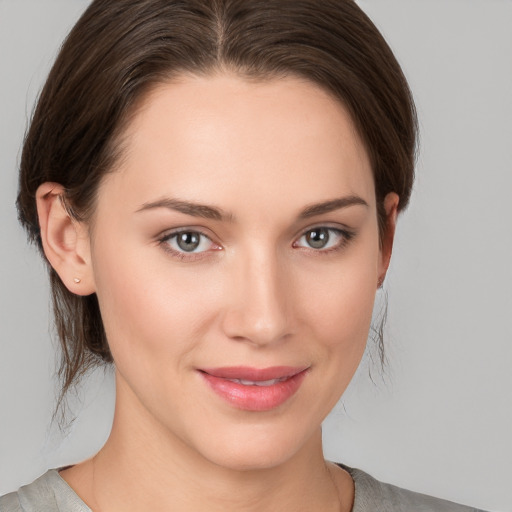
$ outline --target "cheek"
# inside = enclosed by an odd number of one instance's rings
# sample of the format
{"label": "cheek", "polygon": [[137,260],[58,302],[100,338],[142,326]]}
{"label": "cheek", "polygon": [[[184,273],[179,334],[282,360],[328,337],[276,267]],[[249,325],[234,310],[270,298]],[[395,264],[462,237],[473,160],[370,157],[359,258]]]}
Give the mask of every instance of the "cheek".
{"label": "cheek", "polygon": [[[110,243],[96,246],[94,257],[94,269],[98,298],[104,325],[114,359],[119,370],[137,368],[149,375],[155,367],[161,365],[171,368],[187,365],[187,355],[201,338],[205,330],[206,319],[212,316],[211,308],[218,302],[212,295],[213,287],[205,287],[193,272],[180,270],[166,261],[165,257],[152,258],[147,255],[155,252],[154,247],[141,250],[126,246],[114,251]],[[114,256],[122,250],[123,258]]]}
{"label": "cheek", "polygon": [[297,314],[302,320],[302,332],[310,331],[310,338],[315,340],[322,361],[327,362],[322,375],[330,390],[327,397],[329,407],[334,406],[352,378],[362,358],[368,338],[377,286],[379,249],[377,244],[365,244],[367,251],[355,250],[345,258],[330,266],[319,266],[314,280],[309,280],[307,288],[303,282],[299,287],[309,292],[303,294],[299,303],[304,306]]}
{"label": "cheek", "polygon": [[320,336],[335,347],[344,344],[350,345],[366,340],[371,319],[377,284],[377,275],[378,247],[372,247],[367,251],[354,251],[342,261],[326,266],[319,265],[314,278],[300,284],[298,293],[304,295],[300,301],[304,307],[300,312],[300,317],[308,319],[307,323],[313,328],[317,329]]}

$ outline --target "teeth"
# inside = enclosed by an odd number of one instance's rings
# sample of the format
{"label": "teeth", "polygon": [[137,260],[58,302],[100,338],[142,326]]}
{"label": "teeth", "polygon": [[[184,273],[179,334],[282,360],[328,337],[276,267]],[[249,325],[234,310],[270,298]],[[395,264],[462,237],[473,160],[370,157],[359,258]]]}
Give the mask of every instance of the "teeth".
{"label": "teeth", "polygon": [[285,376],[284,378],[274,379],[263,381],[252,381],[241,379],[227,379],[233,382],[238,383],[247,386],[271,386],[283,381],[287,379],[286,378]]}

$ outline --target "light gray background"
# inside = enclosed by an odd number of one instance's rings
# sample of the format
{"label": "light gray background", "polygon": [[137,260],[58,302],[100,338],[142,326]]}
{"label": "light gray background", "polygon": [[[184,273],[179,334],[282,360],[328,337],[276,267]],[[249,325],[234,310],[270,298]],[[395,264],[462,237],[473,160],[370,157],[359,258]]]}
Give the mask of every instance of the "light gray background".
{"label": "light gray background", "polygon": [[[342,402],[325,423],[326,456],[366,470],[381,479],[416,490],[495,511],[512,512],[512,2],[508,0],[360,0],[361,5],[383,31],[405,69],[417,101],[422,133],[422,146],[412,204],[399,223],[394,259],[385,287],[390,295],[387,346],[390,365],[384,380],[373,366],[374,385],[368,377],[368,364],[364,365]],[[48,329],[48,298],[46,276],[34,249],[27,247],[15,214],[16,170],[22,136],[36,95],[62,39],[88,2],[84,0],[0,0],[0,264],[0,495],[32,480],[47,468],[78,461],[98,449],[108,433],[113,400],[111,374],[95,373],[77,411],[81,411],[66,438],[49,426],[53,400],[53,354]]]}

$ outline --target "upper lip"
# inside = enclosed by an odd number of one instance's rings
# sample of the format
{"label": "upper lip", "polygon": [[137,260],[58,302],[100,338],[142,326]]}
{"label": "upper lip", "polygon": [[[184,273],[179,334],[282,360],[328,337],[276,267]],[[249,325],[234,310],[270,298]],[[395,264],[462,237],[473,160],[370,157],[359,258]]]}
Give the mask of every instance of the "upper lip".
{"label": "upper lip", "polygon": [[300,373],[308,368],[307,366],[296,367],[288,366],[281,366],[269,367],[260,369],[251,367],[239,366],[235,366],[231,367],[209,368],[201,368],[200,371],[201,371],[214,377],[228,379],[238,379],[256,382],[277,379],[289,378]]}

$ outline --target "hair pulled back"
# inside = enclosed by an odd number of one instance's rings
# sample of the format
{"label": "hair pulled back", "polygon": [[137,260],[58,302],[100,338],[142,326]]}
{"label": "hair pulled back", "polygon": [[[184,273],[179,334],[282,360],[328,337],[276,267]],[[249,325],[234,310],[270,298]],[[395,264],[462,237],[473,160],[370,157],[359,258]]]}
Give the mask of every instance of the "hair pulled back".
{"label": "hair pulled back", "polygon": [[[151,88],[184,73],[207,75],[226,69],[246,78],[262,80],[289,75],[304,77],[328,91],[341,101],[350,113],[368,152],[373,169],[381,233],[384,228],[382,202],[387,193],[396,192],[400,198],[399,210],[405,208],[409,200],[413,181],[417,125],[414,105],[406,80],[391,50],[375,26],[353,0],[94,0],[73,28],[63,45],[41,93],[25,140],[21,159],[18,204],[19,216],[31,239],[42,249],[35,199],[36,190],[43,182],[58,182],[66,189],[64,200],[70,212],[77,220],[87,222],[94,211],[95,198],[102,176],[113,171],[122,153],[122,133],[137,104]],[[70,293],[49,265],[55,323],[63,354],[59,375],[62,380],[62,398],[71,385],[95,364],[112,361],[95,295],[84,297]]]}

